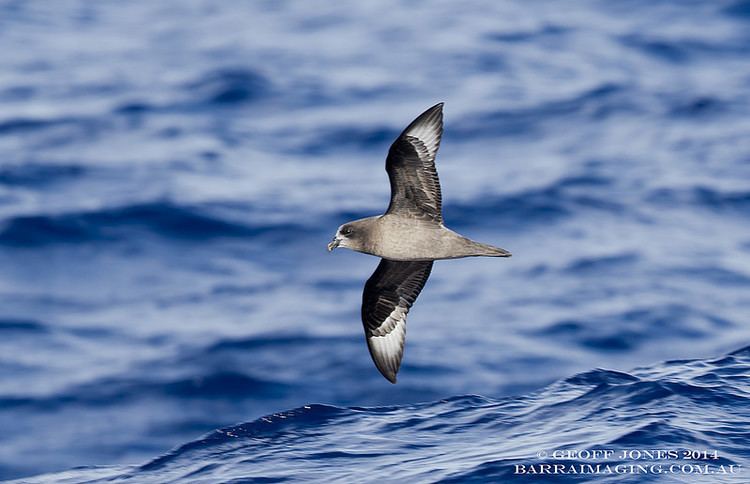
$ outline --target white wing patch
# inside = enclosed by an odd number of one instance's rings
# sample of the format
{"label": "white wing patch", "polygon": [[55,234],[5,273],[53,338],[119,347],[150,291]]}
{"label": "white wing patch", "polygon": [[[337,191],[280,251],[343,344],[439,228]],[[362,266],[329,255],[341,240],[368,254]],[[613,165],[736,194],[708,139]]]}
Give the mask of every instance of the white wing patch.
{"label": "white wing patch", "polygon": [[367,339],[369,349],[377,366],[388,380],[394,383],[396,382],[396,375],[399,369],[404,350],[406,333],[406,316],[409,309],[400,305],[396,307],[379,327],[372,331],[372,333]]}
{"label": "white wing patch", "polygon": [[414,138],[420,142],[422,146],[410,140],[421,156],[425,151],[429,161],[434,161],[439,147],[442,134],[442,110],[437,110],[415,125],[411,126],[403,135]]}

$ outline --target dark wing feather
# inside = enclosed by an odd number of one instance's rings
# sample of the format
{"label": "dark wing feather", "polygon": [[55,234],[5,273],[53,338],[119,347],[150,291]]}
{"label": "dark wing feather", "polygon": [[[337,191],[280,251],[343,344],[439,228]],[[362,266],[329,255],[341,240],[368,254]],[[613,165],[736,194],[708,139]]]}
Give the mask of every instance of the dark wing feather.
{"label": "dark wing feather", "polygon": [[423,113],[412,122],[392,144],[386,162],[386,170],[389,176],[391,188],[391,198],[387,213],[427,218],[442,224],[441,201],[441,191],[435,161],[443,130],[442,113],[443,103],[439,103]]}
{"label": "dark wing feather", "polygon": [[378,369],[390,382],[395,383],[403,354],[406,330],[406,315],[424,286],[430,274],[433,261],[392,261],[382,258],[380,264],[366,283],[363,294],[362,317],[368,347],[373,360]]}

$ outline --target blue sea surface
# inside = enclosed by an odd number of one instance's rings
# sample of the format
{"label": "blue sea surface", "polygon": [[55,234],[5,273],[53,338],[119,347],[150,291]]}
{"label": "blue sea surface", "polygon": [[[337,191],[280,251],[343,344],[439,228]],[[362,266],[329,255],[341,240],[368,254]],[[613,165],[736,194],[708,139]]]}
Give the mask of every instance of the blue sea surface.
{"label": "blue sea surface", "polygon": [[[0,0],[0,478],[30,482],[276,482],[286,480],[444,482],[608,480],[612,482],[750,482],[750,1],[574,1],[429,1],[291,2]],[[446,224],[461,234],[511,250],[513,258],[439,261],[409,316],[407,346],[397,386],[386,382],[370,361],[359,316],[362,287],[379,260],[344,250],[326,253],[326,245],[342,222],[383,212],[390,196],[383,160],[391,141],[417,114],[439,101],[445,101],[445,131],[438,159]],[[528,476],[514,466],[564,462],[550,456],[555,449],[702,449],[718,453],[711,465],[742,466],[742,473],[708,476],[692,473]]]}
{"label": "blue sea surface", "polygon": [[[750,435],[750,346],[724,357],[711,360],[677,360],[627,373],[600,369],[582,373],[525,396],[497,398],[469,395],[452,397],[435,402],[364,408],[314,404],[264,417],[251,422],[220,429],[139,466],[115,466],[80,469],[23,480],[28,483],[183,482],[298,482],[319,481],[348,482],[537,482],[624,482],[661,480],[665,482],[745,482],[749,457],[747,440]],[[713,427],[704,426],[708,408]],[[546,464],[557,471],[543,471]]]}

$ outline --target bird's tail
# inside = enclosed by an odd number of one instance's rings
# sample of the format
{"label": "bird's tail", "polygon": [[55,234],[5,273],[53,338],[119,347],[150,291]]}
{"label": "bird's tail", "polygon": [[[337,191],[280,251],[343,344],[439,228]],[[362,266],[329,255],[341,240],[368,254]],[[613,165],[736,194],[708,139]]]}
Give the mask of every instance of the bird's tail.
{"label": "bird's tail", "polygon": [[512,254],[508,251],[504,249],[487,244],[480,243],[475,241],[471,241],[473,242],[472,248],[476,251],[475,255],[479,256],[500,257],[511,257]]}

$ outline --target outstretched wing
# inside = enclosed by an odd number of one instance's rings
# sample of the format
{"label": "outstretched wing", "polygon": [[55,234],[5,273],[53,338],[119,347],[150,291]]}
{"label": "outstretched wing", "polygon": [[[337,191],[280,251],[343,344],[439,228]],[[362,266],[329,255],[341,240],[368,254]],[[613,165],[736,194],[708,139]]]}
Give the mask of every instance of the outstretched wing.
{"label": "outstretched wing", "polygon": [[383,376],[392,383],[396,383],[396,375],[399,369],[404,349],[406,330],[406,315],[424,286],[429,276],[433,263],[432,261],[393,261],[382,258],[380,264],[366,283],[363,294],[362,317],[368,347],[374,363]]}
{"label": "outstretched wing", "polygon": [[391,145],[386,162],[386,170],[389,176],[391,188],[391,198],[387,213],[391,213],[430,219],[442,224],[441,201],[441,191],[435,161],[443,130],[442,113],[443,103],[439,103],[425,111],[411,123]]}

